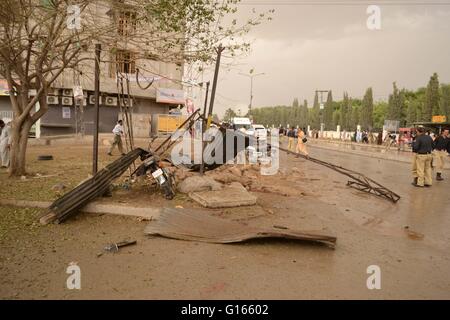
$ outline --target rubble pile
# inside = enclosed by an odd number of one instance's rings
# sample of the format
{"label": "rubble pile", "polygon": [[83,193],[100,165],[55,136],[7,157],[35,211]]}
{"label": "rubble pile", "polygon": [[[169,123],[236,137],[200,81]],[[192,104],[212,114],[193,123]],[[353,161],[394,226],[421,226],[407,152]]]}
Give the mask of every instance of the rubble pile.
{"label": "rubble pile", "polygon": [[280,169],[276,175],[262,175],[260,165],[225,165],[214,170],[206,171],[204,177],[200,177],[197,172],[193,172],[181,167],[181,168],[176,167],[166,168],[174,175],[178,191],[184,193],[199,191],[211,190],[216,191],[219,186],[234,183],[239,183],[248,191],[270,193],[286,196],[301,196],[308,193],[294,184],[305,178],[303,172],[299,169],[294,167],[290,170]]}

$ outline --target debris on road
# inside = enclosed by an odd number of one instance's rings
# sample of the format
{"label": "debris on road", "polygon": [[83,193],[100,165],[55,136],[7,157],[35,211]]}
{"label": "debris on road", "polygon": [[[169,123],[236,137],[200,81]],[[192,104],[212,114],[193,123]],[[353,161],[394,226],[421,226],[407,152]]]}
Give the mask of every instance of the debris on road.
{"label": "debris on road", "polygon": [[189,197],[203,206],[209,208],[215,208],[236,207],[241,206],[256,205],[257,197],[249,193],[240,183],[236,182],[232,182],[231,184],[224,187],[218,190],[205,191],[195,192],[189,193]]}
{"label": "debris on road", "polygon": [[127,246],[136,244],[138,242],[135,240],[131,240],[133,241],[123,241],[121,242],[108,244],[104,249],[107,252],[114,253],[118,252],[120,248]]}
{"label": "debris on road", "polygon": [[38,160],[41,161],[45,161],[52,160],[54,159],[52,155],[40,155],[39,157],[38,155]]}
{"label": "debris on road", "polygon": [[248,240],[262,238],[278,238],[314,242],[324,244],[332,248],[336,245],[336,237],[321,233],[301,231],[286,229],[251,227],[238,222],[227,220],[212,216],[203,211],[190,209],[189,210],[165,208],[160,217],[156,222],[151,222],[145,229],[144,233],[147,235],[157,235],[174,239],[226,244],[231,243],[243,242]]}
{"label": "debris on road", "polygon": [[413,240],[423,240],[424,236],[424,234],[414,231],[409,228],[409,226],[405,226],[404,229],[404,230],[409,238]]}
{"label": "debris on road", "polygon": [[216,191],[222,189],[222,185],[210,177],[206,176],[192,176],[185,179],[179,184],[177,189],[179,192],[188,194],[192,192],[209,191]]}

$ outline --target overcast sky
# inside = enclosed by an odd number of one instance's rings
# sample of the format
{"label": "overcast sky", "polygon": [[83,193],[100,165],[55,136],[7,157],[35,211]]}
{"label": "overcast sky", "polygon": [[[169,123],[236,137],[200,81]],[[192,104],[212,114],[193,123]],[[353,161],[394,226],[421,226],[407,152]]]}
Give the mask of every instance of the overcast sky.
{"label": "overcast sky", "polygon": [[254,28],[248,36],[252,43],[252,49],[249,55],[237,61],[237,65],[229,70],[221,68],[215,107],[220,116],[227,107],[244,109],[249,102],[250,80],[238,73],[246,73],[253,68],[255,73],[265,72],[265,75],[254,78],[254,94],[253,107],[280,105],[290,105],[296,96],[301,102],[305,99],[312,105],[315,89],[332,90],[335,100],[341,99],[344,91],[348,91],[352,97],[362,97],[367,87],[373,87],[375,100],[386,100],[392,88],[392,82],[396,81],[399,87],[413,89],[424,86],[433,72],[438,72],[441,82],[450,82],[450,0],[440,2],[446,3],[440,5],[436,2],[422,1],[419,6],[412,1],[397,4],[405,1],[378,1],[381,11],[381,30],[369,30],[366,23],[369,16],[366,11],[371,2],[361,1],[313,1],[293,0],[289,1],[261,0],[241,0],[252,5],[239,5],[240,17],[244,19],[251,16],[253,7],[258,11],[275,9],[272,20]]}

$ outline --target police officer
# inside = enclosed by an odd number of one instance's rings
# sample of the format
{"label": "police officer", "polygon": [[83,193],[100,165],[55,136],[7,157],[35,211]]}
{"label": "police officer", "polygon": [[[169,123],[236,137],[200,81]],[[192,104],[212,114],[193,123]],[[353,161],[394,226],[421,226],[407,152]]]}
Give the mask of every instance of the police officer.
{"label": "police officer", "polygon": [[442,171],[444,167],[445,159],[448,153],[450,153],[450,145],[449,128],[442,131],[440,136],[435,139],[433,145],[434,149],[433,152],[434,158],[434,162],[436,165],[436,180],[441,181],[443,180],[442,175]]}
{"label": "police officer", "polygon": [[417,153],[416,159],[417,177],[417,183],[414,185],[418,187],[431,186],[432,184],[432,170],[431,166],[432,158],[433,141],[431,137],[425,134],[425,130],[422,126],[417,129],[418,135],[413,146],[413,152]]}

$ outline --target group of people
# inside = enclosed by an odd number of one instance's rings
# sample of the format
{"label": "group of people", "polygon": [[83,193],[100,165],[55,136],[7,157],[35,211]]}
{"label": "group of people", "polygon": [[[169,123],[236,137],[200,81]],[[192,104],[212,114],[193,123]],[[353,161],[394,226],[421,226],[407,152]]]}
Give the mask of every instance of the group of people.
{"label": "group of people", "polygon": [[446,157],[450,154],[450,142],[449,129],[442,130],[441,134],[434,139],[431,135],[426,133],[423,127],[417,128],[417,133],[415,139],[412,144],[412,148],[414,154],[412,162],[413,185],[417,187],[430,187],[432,184],[432,170],[434,165],[436,168],[436,181],[442,181],[443,179],[442,175]]}
{"label": "group of people", "polygon": [[6,123],[2,120],[0,118],[0,158],[1,168],[8,168],[10,163],[10,158],[11,136],[11,131],[10,133],[11,126],[11,122]]}
{"label": "group of people", "polygon": [[[302,128],[291,128],[286,131],[286,134],[288,138],[288,150],[303,154],[307,156],[308,156],[308,153],[306,149],[306,144],[307,140],[305,132]],[[295,143],[296,138],[297,142]],[[295,146],[295,151],[294,148],[294,144]]]}

